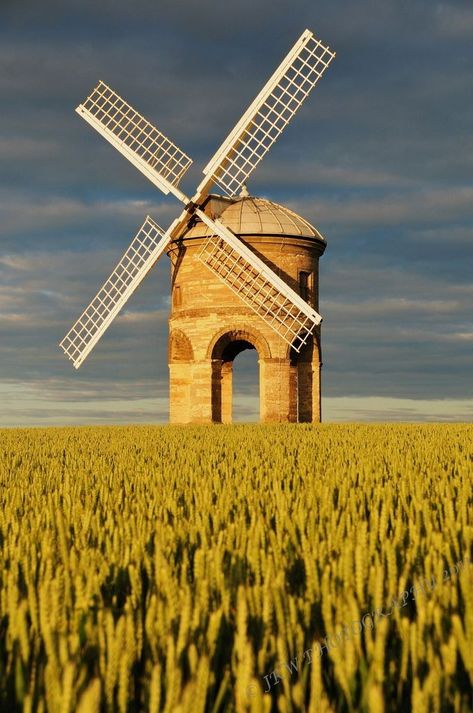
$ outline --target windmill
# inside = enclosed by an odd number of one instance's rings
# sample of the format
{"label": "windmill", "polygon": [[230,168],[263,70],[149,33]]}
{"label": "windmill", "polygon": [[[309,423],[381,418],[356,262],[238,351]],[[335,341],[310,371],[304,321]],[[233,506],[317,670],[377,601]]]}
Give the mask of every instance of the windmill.
{"label": "windmill", "polygon": [[326,70],[335,54],[306,29],[203,170],[204,177],[191,199],[177,186],[193,161],[188,156],[104,82],[100,81],[83,103],[75,109],[83,118],[165,194],[172,193],[183,205],[182,212],[165,231],[150,216],[146,217],[130,245],[100,290],[60,343],[61,348],[77,370],[133,293],[161,256],[182,238],[194,220],[206,226],[208,235],[199,249],[198,260],[248,308],[297,354],[303,349],[321,321],[321,316],[311,304],[283,279],[213,212],[206,209],[214,184],[223,191],[222,201],[231,200],[239,194],[245,196],[246,181],[280,135]]}

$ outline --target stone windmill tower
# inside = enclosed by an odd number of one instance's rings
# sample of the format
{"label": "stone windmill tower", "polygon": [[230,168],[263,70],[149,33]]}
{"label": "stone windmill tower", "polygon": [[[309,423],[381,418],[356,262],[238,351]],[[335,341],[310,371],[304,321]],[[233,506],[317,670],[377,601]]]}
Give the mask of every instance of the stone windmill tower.
{"label": "stone windmill tower", "polygon": [[[298,352],[256,312],[241,301],[240,297],[202,263],[198,257],[204,241],[212,236],[212,229],[197,218],[179,241],[171,244],[169,252],[172,263],[172,292],[169,349],[170,389],[170,419],[172,423],[205,422],[232,422],[232,371],[234,358],[245,349],[257,349],[260,379],[260,421],[265,422],[316,422],[320,420],[320,332],[317,328]],[[325,248],[325,240],[313,226],[290,210],[269,201],[244,195],[230,199],[210,195],[203,209],[213,219],[217,218],[257,254],[311,306],[318,310],[318,261]]]}
{"label": "stone windmill tower", "polygon": [[[169,346],[170,389],[170,420],[174,423],[231,422],[232,363],[236,355],[245,349],[257,349],[260,369],[261,421],[320,421],[320,316],[318,312],[318,260],[325,248],[325,240],[315,228],[290,210],[265,199],[249,197],[244,184],[336,56],[306,29],[204,169],[204,178],[190,200],[177,186],[192,162],[189,157],[102,81],[76,111],[165,194],[172,193],[185,205],[182,212],[165,231],[148,216],[113,272],[59,345],[77,369],[146,275],[166,251],[172,262],[172,299]],[[215,184],[227,195],[215,195],[209,191]]]}

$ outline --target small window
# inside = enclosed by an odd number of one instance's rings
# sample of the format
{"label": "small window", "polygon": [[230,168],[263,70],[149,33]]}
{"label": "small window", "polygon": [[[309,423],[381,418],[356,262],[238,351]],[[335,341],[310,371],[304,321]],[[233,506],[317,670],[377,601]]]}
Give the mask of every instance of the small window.
{"label": "small window", "polygon": [[309,302],[311,294],[311,277],[312,273],[303,271],[299,271],[299,286],[300,296],[307,302]]}
{"label": "small window", "polygon": [[173,295],[173,306],[176,307],[180,307],[182,303],[182,299],[181,290],[180,286],[176,285],[174,288]]}

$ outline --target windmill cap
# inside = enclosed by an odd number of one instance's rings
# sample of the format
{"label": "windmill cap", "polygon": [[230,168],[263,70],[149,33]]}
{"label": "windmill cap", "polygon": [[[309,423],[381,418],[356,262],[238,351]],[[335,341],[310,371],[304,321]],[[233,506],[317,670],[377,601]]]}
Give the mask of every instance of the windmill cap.
{"label": "windmill cap", "polygon": [[[295,237],[311,238],[326,243],[325,239],[317,229],[306,220],[288,208],[266,199],[243,195],[230,201],[226,199],[223,209],[217,210],[217,217],[231,230],[238,235],[283,235]],[[187,232],[186,237],[199,237],[211,234],[211,230],[198,220],[193,227]],[[217,206],[222,201],[221,197],[211,196],[210,200],[214,199]]]}

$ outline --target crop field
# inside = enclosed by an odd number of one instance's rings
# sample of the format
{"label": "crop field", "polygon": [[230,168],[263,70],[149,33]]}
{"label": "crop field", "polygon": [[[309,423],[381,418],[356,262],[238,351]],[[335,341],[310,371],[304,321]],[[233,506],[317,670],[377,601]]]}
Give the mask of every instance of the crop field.
{"label": "crop field", "polygon": [[295,713],[472,712],[473,706],[473,425],[341,425],[148,426],[2,430],[0,439],[0,712],[155,713]]}

